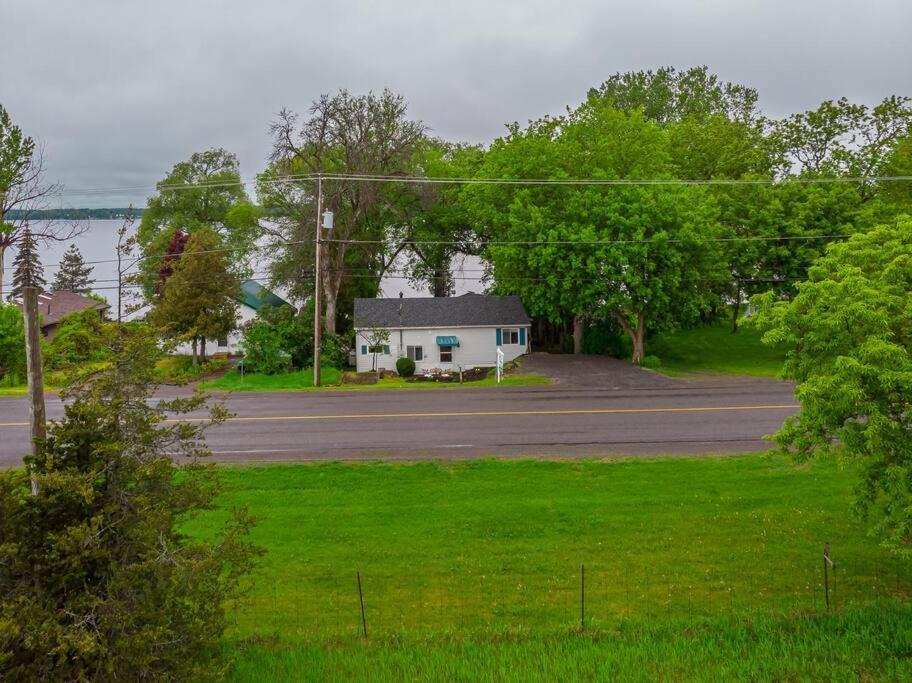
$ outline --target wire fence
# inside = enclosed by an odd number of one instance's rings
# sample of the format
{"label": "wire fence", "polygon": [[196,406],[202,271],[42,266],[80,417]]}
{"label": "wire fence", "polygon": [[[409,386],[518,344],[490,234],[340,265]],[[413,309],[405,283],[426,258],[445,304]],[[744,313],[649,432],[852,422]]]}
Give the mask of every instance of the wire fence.
{"label": "wire fence", "polygon": [[252,583],[248,598],[230,609],[230,619],[236,636],[281,635],[306,638],[385,637],[400,635],[465,634],[489,631],[529,631],[574,628],[611,628],[625,621],[668,619],[695,620],[705,618],[759,614],[825,613],[888,599],[908,600],[912,593],[912,570],[900,559],[841,558],[832,550],[828,563],[820,549],[795,564],[765,561],[765,557],[733,558],[723,566],[689,560],[646,567],[617,559],[567,564],[566,570],[557,574],[541,572],[531,565],[525,570],[422,572],[420,567],[407,574],[376,573],[368,567],[270,579],[259,577]]}

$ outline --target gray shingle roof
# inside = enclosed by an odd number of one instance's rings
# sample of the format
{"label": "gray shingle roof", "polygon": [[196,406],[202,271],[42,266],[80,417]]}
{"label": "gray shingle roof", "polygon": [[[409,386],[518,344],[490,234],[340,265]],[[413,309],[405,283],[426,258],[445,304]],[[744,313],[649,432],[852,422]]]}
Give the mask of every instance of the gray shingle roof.
{"label": "gray shingle roof", "polygon": [[354,302],[354,328],[439,327],[515,325],[525,325],[531,322],[519,296],[496,296],[471,293],[456,297],[393,298],[379,299],[357,298]]}

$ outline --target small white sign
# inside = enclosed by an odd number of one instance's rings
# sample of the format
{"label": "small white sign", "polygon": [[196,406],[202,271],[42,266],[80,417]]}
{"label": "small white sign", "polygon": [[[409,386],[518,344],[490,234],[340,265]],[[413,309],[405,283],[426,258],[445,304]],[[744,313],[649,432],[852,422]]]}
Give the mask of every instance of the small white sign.
{"label": "small white sign", "polygon": [[501,348],[499,346],[496,351],[496,382],[499,384],[503,375],[504,361],[504,354]]}

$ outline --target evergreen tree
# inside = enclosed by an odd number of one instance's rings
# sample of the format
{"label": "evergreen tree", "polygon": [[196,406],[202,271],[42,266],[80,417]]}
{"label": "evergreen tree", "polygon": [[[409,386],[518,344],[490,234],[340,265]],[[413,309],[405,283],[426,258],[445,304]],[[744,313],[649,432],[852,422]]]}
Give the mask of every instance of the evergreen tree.
{"label": "evergreen tree", "polygon": [[43,268],[37,251],[37,242],[30,230],[26,227],[18,244],[19,249],[13,263],[13,287],[11,293],[12,298],[20,297],[25,287],[35,287],[41,290],[46,284],[43,273]]}
{"label": "evergreen tree", "polygon": [[[104,368],[78,380],[69,388],[63,417],[51,424],[36,456],[28,456],[27,468],[0,470],[0,680],[137,681],[180,681],[219,680],[225,672],[219,645],[228,625],[227,605],[243,596],[244,578],[260,551],[248,541],[252,521],[244,509],[230,514],[216,534],[203,540],[187,533],[185,523],[201,510],[211,509],[219,492],[218,471],[201,460],[209,454],[203,439],[205,427],[223,420],[226,412],[214,405],[208,423],[173,423],[167,418],[206,407],[203,394],[174,401],[154,401],[158,341],[141,326],[124,325],[108,345],[112,358]],[[31,495],[28,473],[33,473],[39,484],[37,495]]]}
{"label": "evergreen tree", "polygon": [[79,249],[74,245],[70,245],[60,262],[58,271],[52,287],[52,291],[68,291],[80,293],[88,293],[95,280],[90,278],[93,268],[86,263]]}
{"label": "evergreen tree", "polygon": [[178,340],[190,340],[193,348],[193,362],[195,367],[198,361],[197,349],[199,344],[200,356],[205,357],[205,343],[207,339],[220,339],[237,327],[237,301],[240,294],[239,283],[232,273],[227,253],[218,249],[222,243],[216,233],[208,228],[201,228],[189,237],[180,258],[175,261],[173,272],[162,288],[150,318],[167,337]]}

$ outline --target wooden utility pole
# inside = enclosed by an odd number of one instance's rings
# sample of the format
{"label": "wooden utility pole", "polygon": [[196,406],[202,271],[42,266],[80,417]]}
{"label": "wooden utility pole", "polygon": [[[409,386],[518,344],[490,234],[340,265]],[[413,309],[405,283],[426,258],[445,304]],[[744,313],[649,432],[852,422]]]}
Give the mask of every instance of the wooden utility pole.
{"label": "wooden utility pole", "polygon": [[320,386],[321,380],[320,354],[321,350],[321,299],[320,295],[322,274],[321,267],[321,241],[322,219],[322,176],[317,174],[316,207],[315,244],[314,298],[314,386]]}
{"label": "wooden utility pole", "polygon": [[[23,287],[23,310],[25,330],[25,342],[27,361],[27,371],[30,423],[30,434],[33,454],[37,454],[37,440],[46,438],[46,414],[43,390],[43,375],[40,342],[39,312],[38,305],[38,289],[34,287]],[[37,495],[38,490],[36,477],[32,474],[31,479],[32,494]]]}

